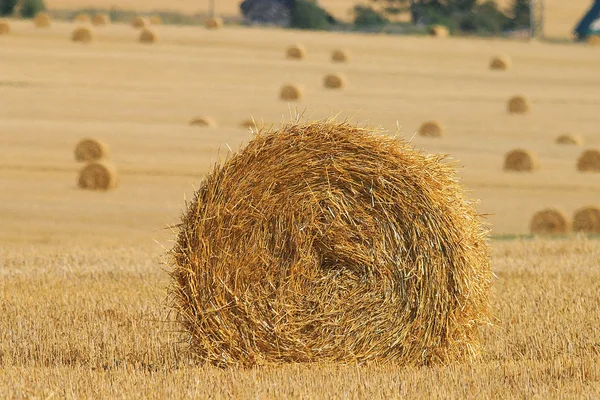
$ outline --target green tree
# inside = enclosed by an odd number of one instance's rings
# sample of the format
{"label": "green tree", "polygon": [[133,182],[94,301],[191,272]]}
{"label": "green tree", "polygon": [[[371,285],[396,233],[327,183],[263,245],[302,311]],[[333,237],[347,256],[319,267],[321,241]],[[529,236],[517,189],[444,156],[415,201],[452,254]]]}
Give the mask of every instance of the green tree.
{"label": "green tree", "polygon": [[319,30],[327,30],[330,26],[330,19],[326,11],[313,2],[305,0],[296,0],[291,13],[291,27],[300,29]]}
{"label": "green tree", "polygon": [[0,16],[5,16],[13,14],[16,4],[17,6],[18,0],[0,0]]}
{"label": "green tree", "polygon": [[22,0],[20,3],[20,12],[22,17],[29,18],[33,18],[37,13],[45,10],[46,8],[43,0]]}
{"label": "green tree", "polygon": [[530,26],[530,0],[513,0],[509,13],[511,17],[511,28],[515,29],[519,29],[526,28]]}

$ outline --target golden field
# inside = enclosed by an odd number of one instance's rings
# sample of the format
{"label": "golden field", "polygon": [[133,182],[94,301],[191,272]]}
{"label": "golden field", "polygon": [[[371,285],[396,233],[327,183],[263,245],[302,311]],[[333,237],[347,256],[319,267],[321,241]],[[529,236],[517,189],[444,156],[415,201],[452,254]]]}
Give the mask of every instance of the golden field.
{"label": "golden field", "polygon": [[[0,398],[196,397],[331,398],[426,396],[431,398],[472,397],[594,398],[600,396],[600,314],[600,242],[590,239],[493,241],[493,269],[497,276],[491,301],[497,323],[485,330],[484,357],[477,364],[400,370],[391,366],[287,366],[248,370],[220,370],[196,365],[182,350],[163,304],[168,279],[161,261],[174,236],[168,226],[177,222],[185,203],[213,163],[252,137],[239,123],[250,117],[276,125],[301,111],[308,120],[333,115],[397,132],[425,151],[449,154],[456,162],[464,184],[481,203],[478,210],[487,216],[493,234],[526,234],[532,213],[553,205],[571,214],[581,206],[598,203],[600,174],[578,174],[574,164],[584,148],[600,147],[597,125],[600,50],[585,45],[533,43],[498,40],[410,37],[303,32],[231,27],[211,32],[198,27],[160,26],[157,44],[138,44],[136,30],[120,24],[95,29],[95,40],[87,46],[69,41],[74,24],[57,22],[48,30],[36,29],[30,21],[11,21],[12,34],[0,36],[0,221]],[[83,192],[75,187],[79,167],[72,154],[78,139],[89,136],[105,140],[120,171],[121,187],[106,193]],[[531,175],[502,172],[503,156],[509,150],[523,147],[539,154],[541,169]],[[514,94],[525,94],[532,102],[532,112],[523,116],[509,116],[505,102]],[[424,138],[414,134],[421,123],[433,119],[441,121],[447,132],[442,138]],[[278,99],[279,90],[284,83],[296,83],[304,89],[304,100],[290,105]],[[344,74],[348,86],[341,91],[325,90],[321,79],[333,71]],[[510,54],[514,66],[504,73],[487,69],[491,56]],[[294,43],[302,43],[309,53],[304,61],[285,60],[285,48]],[[555,145],[556,136],[568,132],[582,135],[584,147]],[[347,64],[332,64],[328,57],[334,48],[347,48],[352,57]],[[214,116],[218,127],[201,128],[188,125],[193,117]]]}

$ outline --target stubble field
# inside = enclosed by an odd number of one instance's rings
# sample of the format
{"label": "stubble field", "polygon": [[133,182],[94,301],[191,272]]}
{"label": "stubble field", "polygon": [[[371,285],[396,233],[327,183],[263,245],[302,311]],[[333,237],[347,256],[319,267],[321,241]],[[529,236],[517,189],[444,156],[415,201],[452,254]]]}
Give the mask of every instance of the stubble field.
{"label": "stubble field", "polygon": [[[465,397],[596,397],[600,395],[600,337],[598,305],[600,301],[600,243],[579,236],[561,240],[492,241],[495,275],[492,303],[496,323],[484,331],[484,356],[476,364],[402,370],[391,366],[287,366],[248,370],[219,370],[198,365],[187,356],[163,305],[168,279],[161,261],[173,237],[168,225],[176,223],[182,209],[211,164],[252,137],[239,123],[250,116],[276,126],[299,110],[308,120],[336,114],[362,124],[371,123],[403,136],[425,151],[447,153],[456,161],[465,185],[481,202],[479,211],[487,215],[493,234],[526,234],[532,212],[555,205],[571,215],[576,208],[598,202],[600,176],[576,172],[575,161],[584,148],[556,145],[553,140],[563,132],[579,133],[585,140],[585,148],[600,146],[597,123],[600,53],[593,47],[469,39],[434,40],[429,38],[310,33],[260,29],[231,28],[213,32],[196,27],[157,27],[160,41],[152,46],[136,43],[136,32],[122,24],[96,30],[96,41],[85,47],[68,41],[74,24],[56,23],[49,31],[36,29],[29,22],[11,21],[13,33],[0,37],[0,219],[0,397],[243,397]],[[77,166],[71,154],[76,141],[89,135],[108,142],[122,178],[119,189],[105,193],[91,193],[76,189]],[[502,171],[503,153],[518,146],[533,150],[540,155],[541,170],[532,174],[509,174]],[[513,94],[524,94],[532,100],[533,111],[527,116],[508,116],[504,103]],[[420,123],[435,118],[446,126],[446,137],[432,140],[413,135]],[[283,83],[297,83],[304,88],[304,101],[290,105],[277,99]],[[349,86],[339,93],[321,88],[324,74],[337,71],[346,75]],[[505,72],[490,72],[487,67],[491,55],[510,54],[515,68]],[[306,61],[284,60],[285,47],[300,42],[309,49]],[[331,64],[328,53],[338,46],[349,50],[352,58],[347,65]],[[197,128],[187,124],[193,117],[211,115],[220,123],[217,128]]]}

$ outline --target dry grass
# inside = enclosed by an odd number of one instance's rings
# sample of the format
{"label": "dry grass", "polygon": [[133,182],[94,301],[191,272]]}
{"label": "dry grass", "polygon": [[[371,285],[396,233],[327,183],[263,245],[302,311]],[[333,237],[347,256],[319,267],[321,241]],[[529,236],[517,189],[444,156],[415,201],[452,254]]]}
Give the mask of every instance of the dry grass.
{"label": "dry grass", "polygon": [[346,81],[345,77],[341,74],[337,73],[332,73],[334,74],[327,74],[323,79],[323,86],[328,89],[341,89],[345,87],[346,85]]}
{"label": "dry grass", "polygon": [[581,172],[600,172],[600,150],[596,149],[588,149],[583,152],[580,156],[577,161],[577,169]]}
{"label": "dry grass", "polygon": [[535,235],[548,235],[565,234],[570,231],[570,224],[565,213],[560,210],[551,208],[540,211],[534,214],[531,221],[530,228],[531,233]]}
{"label": "dry grass", "polygon": [[580,232],[588,234],[600,234],[600,206],[589,206],[578,209],[574,215],[573,226],[573,230],[576,232]]}
{"label": "dry grass", "polygon": [[490,62],[490,69],[492,70],[496,70],[505,71],[512,67],[512,63],[511,58],[507,56],[497,56],[492,58]]}
{"label": "dry grass", "polygon": [[583,143],[583,138],[579,135],[574,134],[570,134],[566,133],[568,134],[563,134],[559,136],[555,139],[557,144],[568,145],[572,145],[581,146]]}
{"label": "dry grass", "polygon": [[151,17],[150,15],[149,21],[151,25],[162,25],[162,18],[158,15],[152,15]]}
{"label": "dry grass", "polygon": [[119,184],[119,175],[115,166],[108,162],[104,161],[95,161],[84,166],[79,173],[78,182],[78,187],[82,189],[100,191],[104,191],[116,188]]}
{"label": "dry grass", "polygon": [[89,43],[93,40],[94,34],[93,36],[93,32],[90,28],[82,26],[83,27],[78,27],[72,32],[71,39],[74,42],[85,43]]}
{"label": "dry grass", "polygon": [[51,26],[52,22],[51,18],[47,13],[41,12],[37,14],[36,14],[33,20],[34,22],[35,27],[40,28],[48,28]]}
{"label": "dry grass", "polygon": [[510,114],[526,114],[530,112],[531,106],[529,101],[526,97],[518,95],[520,96],[514,96],[510,98],[507,104],[507,109]]}
{"label": "dry grass", "polygon": [[296,60],[301,60],[305,58],[306,56],[306,50],[304,46],[297,44],[290,46],[286,51],[286,57],[287,59]]}
{"label": "dry grass", "polygon": [[155,43],[158,39],[158,38],[157,34],[153,31],[147,28],[143,28],[141,31],[138,39],[140,43],[150,44]]}
{"label": "dry grass", "polygon": [[439,121],[431,120],[433,121],[428,121],[422,124],[419,128],[418,132],[420,136],[427,137],[442,137],[444,134],[444,128]]}
{"label": "dry grass", "polygon": [[531,151],[522,149],[516,149],[507,153],[505,156],[504,166],[503,167],[504,171],[525,172],[531,172],[535,171],[539,169],[539,162],[537,154]]}

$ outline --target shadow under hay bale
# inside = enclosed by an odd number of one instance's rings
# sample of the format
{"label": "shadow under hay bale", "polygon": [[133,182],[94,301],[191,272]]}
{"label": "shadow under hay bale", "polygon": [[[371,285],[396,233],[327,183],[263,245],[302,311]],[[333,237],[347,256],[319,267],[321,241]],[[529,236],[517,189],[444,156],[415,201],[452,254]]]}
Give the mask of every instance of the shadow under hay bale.
{"label": "shadow under hay bale", "polygon": [[331,57],[331,61],[337,63],[345,63],[349,61],[349,56],[347,51],[341,49],[337,49],[332,52]]}
{"label": "shadow under hay bale", "polygon": [[91,19],[89,15],[85,13],[79,13],[81,14],[77,14],[74,19],[74,22],[81,24],[89,24],[91,21]]}
{"label": "shadow under hay bale", "polygon": [[504,71],[508,70],[511,66],[511,61],[510,57],[506,56],[499,56],[492,58],[492,59],[490,63],[490,69],[493,70]]}
{"label": "shadow under hay bale", "polygon": [[530,110],[531,106],[529,100],[523,96],[515,96],[508,100],[507,107],[509,114],[527,114]]}
{"label": "shadow under hay bale", "polygon": [[288,84],[283,86],[280,91],[280,99],[286,101],[297,101],[301,100],[303,96],[301,88],[295,85]]}
{"label": "shadow under hay bale", "polygon": [[51,25],[51,19],[49,15],[43,12],[42,12],[35,14],[34,21],[34,25],[38,28],[49,28]]}
{"label": "shadow under hay bale", "polygon": [[190,121],[190,125],[200,127],[217,127],[218,124],[214,118],[207,116],[205,117],[199,117],[194,119]]}
{"label": "shadow under hay bale", "polygon": [[444,134],[444,129],[442,125],[437,121],[430,121],[423,123],[420,127],[418,131],[419,135],[425,137],[442,137]]}
{"label": "shadow under hay bale", "polygon": [[86,43],[90,43],[93,39],[93,34],[92,30],[86,27],[78,27],[72,32],[71,39],[73,42]]}
{"label": "shadow under hay bale", "polygon": [[286,58],[292,60],[301,60],[305,58],[306,54],[306,49],[301,45],[291,45],[286,51]]}
{"label": "shadow under hay bale", "polygon": [[581,146],[583,144],[583,140],[580,135],[568,134],[563,134],[559,136],[558,136],[556,140],[557,144]]}
{"label": "shadow under hay bale", "polygon": [[87,164],[80,172],[78,180],[78,187],[82,189],[91,190],[104,191],[118,187],[119,182],[118,173],[115,166],[105,161],[99,161]]}
{"label": "shadow under hay bale", "polygon": [[205,23],[205,27],[212,30],[221,28],[224,26],[224,22],[222,18],[220,17],[212,17],[207,19]]}
{"label": "shadow under hay bale", "polygon": [[344,88],[346,84],[346,80],[344,76],[336,73],[337,74],[329,74],[324,77],[323,84],[325,88],[330,89],[340,89]]}
{"label": "shadow under hay bale", "polygon": [[145,28],[143,28],[140,33],[139,39],[138,39],[140,43],[150,44],[155,43],[158,39],[158,38],[155,32],[149,29]]}
{"label": "shadow under hay bale", "polygon": [[488,291],[491,279],[487,234],[476,211],[457,182],[454,166],[440,156],[426,155],[414,150],[409,143],[344,123],[326,122],[288,124],[277,131],[260,131],[245,148],[217,166],[206,177],[184,215],[173,250],[170,293],[172,304],[189,336],[192,351],[203,361],[222,366],[267,364],[285,362],[392,362],[402,365],[422,365],[467,360],[479,354],[479,326],[488,319]]}
{"label": "shadow under hay bale", "polygon": [[596,149],[589,149],[584,151],[578,159],[577,163],[577,167],[578,171],[583,172],[600,172],[600,150]]}
{"label": "shadow under hay bale", "polygon": [[503,168],[505,171],[524,172],[533,172],[539,168],[539,163],[538,158],[536,154],[530,151],[521,149],[516,149],[511,151],[506,154]]}
{"label": "shadow under hay bale", "polygon": [[140,29],[148,27],[150,24],[148,18],[140,16],[137,16],[132,19],[131,24],[133,28]]}
{"label": "shadow under hay bale", "polygon": [[99,140],[90,138],[86,138],[79,141],[76,146],[74,152],[76,162],[89,162],[107,158],[109,157],[109,149],[107,145],[103,142]]}
{"label": "shadow under hay bale", "polygon": [[600,206],[588,206],[580,209],[576,211],[574,215],[573,226],[573,231],[590,234],[600,234]]}
{"label": "shadow under hay bale", "polygon": [[10,33],[10,27],[9,22],[0,20],[0,35],[6,35]]}
{"label": "shadow under hay bale", "polygon": [[108,14],[95,14],[92,21],[93,25],[98,26],[105,26],[110,24],[111,22],[110,18]]}
{"label": "shadow under hay bale", "polygon": [[566,234],[569,230],[570,226],[566,216],[562,211],[550,208],[535,213],[530,224],[530,230],[533,235],[551,235]]}

